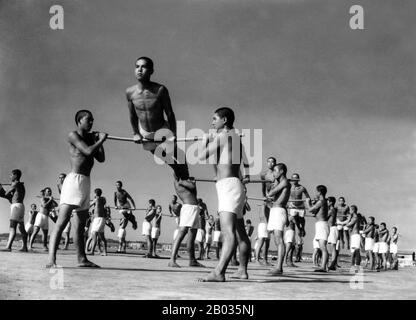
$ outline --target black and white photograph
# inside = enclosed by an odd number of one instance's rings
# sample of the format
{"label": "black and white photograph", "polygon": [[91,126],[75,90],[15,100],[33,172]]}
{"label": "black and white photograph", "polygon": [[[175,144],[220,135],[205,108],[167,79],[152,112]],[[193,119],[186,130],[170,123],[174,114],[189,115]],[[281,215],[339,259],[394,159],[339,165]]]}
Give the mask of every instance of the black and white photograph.
{"label": "black and white photograph", "polygon": [[258,301],[303,300],[416,300],[416,18],[416,2],[411,0],[80,0],[0,0],[0,300],[145,300],[160,303],[153,311],[155,317],[185,319],[211,317],[255,318],[260,315]]}

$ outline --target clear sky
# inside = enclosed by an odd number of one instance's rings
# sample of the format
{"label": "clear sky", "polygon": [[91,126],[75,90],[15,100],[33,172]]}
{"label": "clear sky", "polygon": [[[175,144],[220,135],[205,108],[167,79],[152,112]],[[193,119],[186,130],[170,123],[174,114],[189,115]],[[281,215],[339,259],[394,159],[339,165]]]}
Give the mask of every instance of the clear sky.
{"label": "clear sky", "polygon": [[[129,137],[131,133],[124,90],[135,82],[133,68],[136,57],[147,55],[155,60],[154,81],[165,84],[169,90],[177,120],[185,120],[187,128],[210,129],[212,111],[221,104],[233,107],[236,113],[236,128],[263,128],[263,159],[270,155],[287,164],[290,172],[299,172],[303,183],[312,194],[317,184],[327,184],[329,195],[344,196],[348,204],[355,204],[364,215],[374,215],[378,222],[385,221],[389,229],[395,224],[401,234],[400,249],[415,249],[416,200],[415,191],[416,130],[415,126],[416,26],[414,1],[359,1],[365,11],[365,30],[350,30],[349,23],[351,1],[187,1],[183,0],[121,1],[58,1],[64,8],[64,30],[54,31],[49,28],[49,8],[57,1],[0,1],[0,182],[8,182],[9,170],[20,167],[27,190],[26,207],[33,202],[40,189],[49,186],[55,187],[58,174],[70,170],[66,135],[75,128],[74,115],[79,108],[89,108],[95,116],[94,129]],[[105,145],[107,161],[94,167],[92,174],[92,187],[102,187],[105,196],[112,201],[115,181],[121,179],[139,207],[145,207],[148,199],[153,198],[165,208],[174,192],[170,168],[157,166],[143,148],[124,142],[107,141]],[[214,184],[199,184],[197,194],[207,202],[211,214],[216,212],[217,202]],[[0,203],[0,232],[8,232],[9,204],[3,199]],[[164,219],[161,241],[171,241],[174,225],[172,219]],[[199,165],[190,168],[193,176],[212,177],[212,168]],[[128,228],[127,240],[142,240],[140,232]],[[313,235],[312,220],[308,222],[307,250]],[[261,195],[259,186],[249,185],[249,195]],[[252,202],[253,211],[248,217],[257,222],[257,206]]]}

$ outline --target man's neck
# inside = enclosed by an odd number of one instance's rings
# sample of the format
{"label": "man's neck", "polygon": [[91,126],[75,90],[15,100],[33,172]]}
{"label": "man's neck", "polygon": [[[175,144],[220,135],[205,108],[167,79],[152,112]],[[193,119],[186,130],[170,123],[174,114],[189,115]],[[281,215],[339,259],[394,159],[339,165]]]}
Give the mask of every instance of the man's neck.
{"label": "man's neck", "polygon": [[150,83],[150,79],[144,79],[142,80],[138,80],[138,81],[137,85],[139,89],[143,89],[149,87]]}

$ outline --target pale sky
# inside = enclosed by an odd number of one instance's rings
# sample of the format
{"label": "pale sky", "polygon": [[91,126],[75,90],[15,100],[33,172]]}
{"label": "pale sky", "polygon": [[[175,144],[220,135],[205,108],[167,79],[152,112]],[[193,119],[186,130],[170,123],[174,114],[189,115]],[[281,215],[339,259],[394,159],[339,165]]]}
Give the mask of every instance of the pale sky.
{"label": "pale sky", "polygon": [[[397,226],[401,235],[399,249],[416,249],[416,237],[413,232],[416,221],[415,170],[416,150],[415,106],[416,44],[416,3],[412,1],[359,1],[365,11],[365,30],[350,30],[349,23],[351,1],[169,1],[165,0],[139,1],[58,1],[64,8],[64,30],[54,31],[49,28],[49,8],[57,1],[0,1],[0,182],[8,182],[9,171],[21,168],[27,191],[25,204],[28,209],[41,188],[51,186],[57,196],[56,182],[58,174],[70,170],[66,135],[75,128],[74,115],[79,108],[89,108],[95,116],[94,129],[121,136],[131,135],[124,89],[135,83],[133,68],[136,57],[147,55],[155,61],[154,81],[163,83],[169,90],[177,120],[185,120],[187,128],[210,129],[212,112],[220,105],[230,105],[236,112],[236,128],[263,128],[263,159],[270,155],[287,164],[290,173],[299,172],[303,183],[312,194],[316,185],[326,184],[329,195],[344,196],[348,204],[355,204],[365,216],[374,215],[377,222],[385,221],[388,227]],[[107,161],[94,167],[92,173],[92,188],[100,187],[112,204],[115,180],[122,180],[139,207],[146,207],[148,198],[154,198],[165,210],[174,191],[170,169],[155,164],[150,155],[137,146],[124,142],[107,141],[105,145]],[[216,214],[217,202],[214,184],[198,184],[198,195],[207,202],[210,213]],[[8,232],[9,204],[0,198],[0,233]],[[163,219],[161,242],[171,241],[174,226],[172,219]],[[213,167],[199,165],[190,167],[192,176],[212,177]],[[128,229],[127,240],[141,240],[141,219],[138,215],[139,230]],[[311,248],[313,221],[308,220],[307,251]],[[251,202],[253,210],[247,217],[257,224],[257,203]],[[250,185],[248,194],[261,196],[260,185]],[[117,237],[106,229],[107,237]]]}

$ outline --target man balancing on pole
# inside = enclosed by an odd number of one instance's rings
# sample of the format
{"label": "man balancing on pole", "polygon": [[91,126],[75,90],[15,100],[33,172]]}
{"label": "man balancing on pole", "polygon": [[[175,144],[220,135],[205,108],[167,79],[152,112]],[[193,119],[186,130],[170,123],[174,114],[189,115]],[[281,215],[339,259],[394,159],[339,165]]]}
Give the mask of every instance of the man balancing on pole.
{"label": "man balancing on pole", "polygon": [[[135,67],[135,75],[138,82],[136,85],[129,87],[126,91],[131,124],[133,132],[133,139],[135,143],[143,143],[143,149],[149,151],[156,157],[162,157],[156,152],[157,146],[161,143],[148,142],[144,142],[143,139],[153,140],[157,131],[163,129],[168,133],[168,129],[173,133],[173,137],[176,137],[176,119],[172,107],[168,91],[166,87],[158,83],[149,80],[154,71],[153,62],[149,57],[141,57],[136,60]],[[175,142],[174,150],[163,156],[165,157],[164,161],[169,164],[178,177],[185,179],[189,177],[188,168],[185,159],[184,154],[179,155],[177,146]],[[166,113],[167,121],[163,117]]]}

